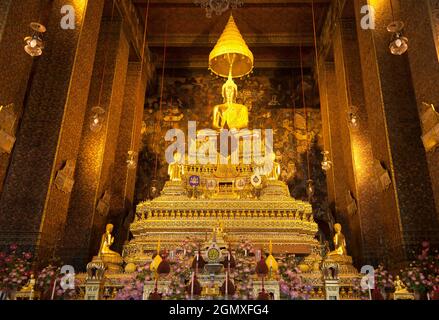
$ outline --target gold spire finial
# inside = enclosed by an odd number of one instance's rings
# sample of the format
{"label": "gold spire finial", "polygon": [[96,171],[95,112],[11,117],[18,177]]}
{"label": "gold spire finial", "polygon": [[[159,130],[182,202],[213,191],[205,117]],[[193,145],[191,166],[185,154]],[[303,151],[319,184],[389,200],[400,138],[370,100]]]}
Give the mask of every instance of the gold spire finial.
{"label": "gold spire finial", "polygon": [[216,45],[209,56],[209,69],[214,73],[222,77],[226,78],[230,76],[233,78],[241,77],[247,75],[253,70],[254,62],[254,57],[243,38],[234,20],[233,15],[231,15],[225,28]]}

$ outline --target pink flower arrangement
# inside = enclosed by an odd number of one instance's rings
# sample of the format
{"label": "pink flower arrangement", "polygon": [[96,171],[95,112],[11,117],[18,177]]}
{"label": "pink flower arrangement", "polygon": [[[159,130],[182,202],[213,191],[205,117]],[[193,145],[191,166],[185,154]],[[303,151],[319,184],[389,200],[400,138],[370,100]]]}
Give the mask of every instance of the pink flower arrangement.
{"label": "pink flower arrangement", "polygon": [[19,252],[17,244],[11,244],[8,252],[0,252],[0,290],[9,292],[11,291],[18,290],[26,284],[31,274],[31,262],[32,254],[25,252]]}
{"label": "pink flower arrangement", "polygon": [[279,273],[281,277],[280,284],[280,288],[282,296],[288,298],[292,300],[309,300],[309,295],[312,289],[312,286],[307,285],[302,281],[301,272],[296,266],[296,262],[294,256],[280,256],[278,260],[279,264]]}
{"label": "pink flower arrangement", "polygon": [[421,246],[421,254],[417,255],[414,253],[416,259],[410,264],[408,268],[401,270],[401,277],[404,283],[408,286],[409,290],[421,293],[421,294],[432,293],[439,289],[439,254],[437,250],[433,252],[428,241],[424,241]]}

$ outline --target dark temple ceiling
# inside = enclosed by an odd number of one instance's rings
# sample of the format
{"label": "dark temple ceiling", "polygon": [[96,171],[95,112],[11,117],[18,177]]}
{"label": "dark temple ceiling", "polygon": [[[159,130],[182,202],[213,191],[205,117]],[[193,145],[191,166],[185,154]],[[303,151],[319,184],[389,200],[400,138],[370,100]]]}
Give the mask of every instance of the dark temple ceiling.
{"label": "dark temple ceiling", "polygon": [[[298,67],[300,63],[299,47],[303,48],[303,61],[305,66],[310,66],[313,60],[314,51],[313,20],[311,0],[243,0],[244,6],[233,10],[235,20],[244,38],[255,55],[255,66],[261,68]],[[167,48],[166,61],[166,67],[194,67],[207,68],[208,55],[222,32],[230,15],[230,10],[220,16],[213,14],[211,18],[207,18],[205,10],[195,4],[193,0],[150,0],[148,20],[148,42],[155,61],[159,63],[163,60],[164,42]],[[314,0],[315,14],[318,35],[321,29],[329,7],[330,0]],[[131,0],[138,10],[140,16],[145,19],[148,0]]]}

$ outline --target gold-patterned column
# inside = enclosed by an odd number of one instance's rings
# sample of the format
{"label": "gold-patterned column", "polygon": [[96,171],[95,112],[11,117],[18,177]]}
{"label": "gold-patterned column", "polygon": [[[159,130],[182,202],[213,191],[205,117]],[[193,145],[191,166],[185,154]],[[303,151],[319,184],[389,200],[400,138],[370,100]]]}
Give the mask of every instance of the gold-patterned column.
{"label": "gold-patterned column", "polygon": [[[124,33],[122,21],[115,16],[113,21],[103,21],[101,29],[86,113],[86,121],[83,126],[79,154],[71,203],[64,235],[61,255],[63,260],[78,267],[84,267],[90,255],[97,253],[100,237],[104,231],[110,206],[112,177],[115,167],[115,158],[119,128],[122,110],[127,70],[129,53],[129,45]],[[102,128],[97,132],[91,130],[90,125],[94,109],[98,104],[104,111]]]}
{"label": "gold-patterned column", "polygon": [[356,239],[357,234],[361,235],[357,227],[350,220],[346,213],[346,194],[349,187],[348,169],[349,164],[346,164],[345,153],[342,138],[343,133],[342,122],[345,119],[340,119],[340,103],[339,99],[335,64],[332,62],[324,62],[320,64],[319,78],[322,119],[324,138],[324,146],[326,151],[329,151],[330,158],[333,164],[331,169],[327,171],[328,199],[332,211],[337,222],[341,223],[344,228],[344,232],[349,241],[349,249],[354,255],[358,255],[361,251],[361,244],[358,244]]}
{"label": "gold-patterned column", "polygon": [[[411,252],[417,248],[422,240],[428,239],[438,244],[439,229],[427,161],[420,137],[422,135],[410,71],[407,55],[395,56],[389,52],[390,35],[386,29],[392,18],[390,3],[386,1],[374,1],[355,0],[355,10],[359,43],[364,90],[370,137],[374,157],[377,162],[375,173],[377,174],[377,190],[381,205],[380,212],[383,228],[383,246],[391,266],[396,268],[409,260]],[[375,7],[376,29],[361,29],[361,7],[369,3]],[[395,12],[399,11],[395,0]]]}
{"label": "gold-patterned column", "polygon": [[[329,82],[331,75],[331,70],[333,73],[333,63],[327,63],[323,61],[319,61],[318,65],[319,71],[319,77],[318,81],[321,111],[322,122],[323,142],[325,150],[330,151],[331,149],[331,138],[332,138],[330,125],[329,120],[329,106],[332,100],[331,97],[331,93],[333,93],[333,87],[328,87]],[[335,188],[334,175],[332,170],[326,177],[327,184],[328,202],[332,204],[336,204],[336,192]]]}
{"label": "gold-patterned column", "polygon": [[382,253],[378,250],[380,233],[380,217],[376,214],[379,207],[379,201],[375,187],[374,160],[369,136],[368,117],[365,109],[364,96],[362,84],[359,51],[356,32],[355,19],[341,19],[336,27],[334,34],[333,45],[338,93],[338,104],[336,110],[338,117],[338,125],[341,131],[341,135],[337,141],[342,144],[345,168],[338,168],[337,175],[345,175],[349,189],[345,191],[344,197],[346,201],[343,211],[349,223],[353,237],[349,242],[354,243],[353,249],[361,249],[361,251],[352,253],[357,255],[358,263],[376,265],[380,262]]}
{"label": "gold-patterned column", "polygon": [[[439,82],[439,2],[431,0],[421,1],[411,0],[401,1],[401,15],[406,24],[405,33],[409,40],[409,49],[408,54],[413,84],[420,116],[421,120],[426,115],[425,123],[427,124],[434,117],[432,114],[428,115],[426,105],[434,104],[438,113],[439,111],[439,92],[436,87]],[[437,213],[439,217],[439,147],[426,152],[433,189]],[[431,133],[431,126],[424,125],[423,135]],[[437,132],[436,139],[439,139]]]}
{"label": "gold-patterned column", "polygon": [[[66,161],[76,160],[77,155],[93,66],[94,56],[104,1],[100,0],[71,2],[75,9],[76,21],[76,29],[64,30],[60,28],[61,9],[66,3],[62,0],[54,0],[51,4],[47,26],[48,31],[45,37],[45,51],[35,67],[35,73],[24,108],[23,115],[0,201],[0,241],[3,246],[14,242],[40,254],[39,262],[51,255],[65,223],[70,197],[68,185],[61,183],[55,185],[55,178],[60,170],[66,165]],[[16,38],[9,37],[10,42],[19,42],[23,47],[23,34],[16,34]],[[27,86],[25,81],[19,85]],[[9,56],[10,64],[14,60]],[[18,72],[9,66],[12,72]],[[7,39],[4,32],[3,41]]]}
{"label": "gold-patterned column", "polygon": [[[13,120],[11,120],[11,125],[6,125],[7,128],[0,128],[4,132],[14,138],[22,112],[25,96],[30,80],[30,75],[33,59],[23,51],[24,44],[23,40],[25,36],[30,35],[32,31],[29,25],[32,21],[37,21],[40,13],[41,5],[47,1],[36,0],[20,1],[5,0],[0,2],[0,105],[4,106],[13,104]],[[10,160],[10,154],[9,150],[0,149],[0,194],[2,192],[4,180]]]}
{"label": "gold-patterned column", "polygon": [[110,220],[116,225],[118,225],[118,232],[119,236],[118,240],[115,244],[115,248],[121,249],[126,237],[124,237],[128,232],[128,228],[131,216],[128,215],[135,210],[133,203],[137,169],[127,167],[128,152],[132,151],[136,154],[135,158],[137,161],[137,155],[139,151],[145,96],[147,77],[147,72],[149,69],[149,65],[144,65],[143,69],[140,62],[130,62],[128,66],[123,105],[123,110],[120,124],[115,163],[115,167],[112,184],[112,194],[110,214]]}

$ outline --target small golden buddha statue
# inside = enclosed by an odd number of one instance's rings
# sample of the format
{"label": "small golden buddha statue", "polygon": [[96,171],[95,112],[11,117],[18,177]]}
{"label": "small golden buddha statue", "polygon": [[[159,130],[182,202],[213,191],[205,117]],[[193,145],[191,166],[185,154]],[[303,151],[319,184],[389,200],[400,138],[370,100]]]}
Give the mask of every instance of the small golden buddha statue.
{"label": "small golden buddha statue", "polygon": [[271,154],[272,167],[271,172],[270,171],[267,175],[267,179],[273,181],[274,181],[278,180],[281,173],[281,168],[279,163],[275,161],[276,157],[275,153],[273,151]]}
{"label": "small golden buddha statue", "polygon": [[230,73],[228,79],[225,83],[222,88],[222,95],[224,100],[223,104],[215,106],[213,116],[213,127],[216,129],[240,129],[247,128],[248,124],[248,110],[246,106],[236,103],[236,99],[238,94],[238,88]]}
{"label": "small golden buddha statue", "polygon": [[30,292],[34,291],[35,283],[36,285],[36,280],[33,274],[31,274],[29,279],[26,285],[22,287],[20,291],[23,292]]}
{"label": "small golden buddha statue", "polygon": [[396,276],[394,283],[395,291],[396,294],[409,294],[409,290],[408,292],[407,287],[405,284],[400,278],[399,276]]}
{"label": "small golden buddha statue", "polygon": [[101,243],[98,256],[104,261],[108,260],[108,262],[115,263],[121,263],[122,261],[120,254],[110,249],[110,248],[114,242],[114,236],[113,238],[112,233],[114,226],[111,224],[107,224],[106,228],[106,232],[102,235]]}
{"label": "small golden buddha statue", "polygon": [[346,256],[347,255],[346,244],[345,236],[341,233],[342,228],[340,224],[338,223],[337,223],[333,225],[336,232],[336,233],[333,239],[335,250],[329,253],[328,255],[331,256],[338,255],[342,256]]}
{"label": "small golden buddha statue", "polygon": [[184,173],[184,167],[180,162],[182,155],[178,152],[177,151],[174,155],[174,162],[168,165],[168,175],[170,176],[170,180],[173,181],[180,181],[182,180],[182,176]]}

